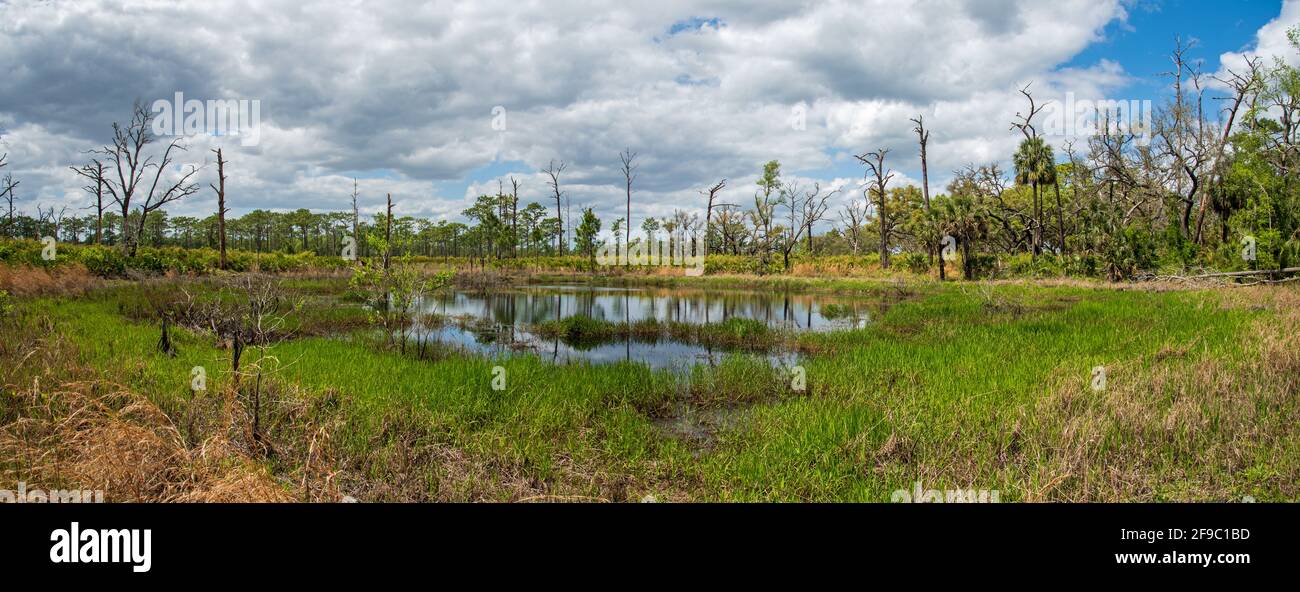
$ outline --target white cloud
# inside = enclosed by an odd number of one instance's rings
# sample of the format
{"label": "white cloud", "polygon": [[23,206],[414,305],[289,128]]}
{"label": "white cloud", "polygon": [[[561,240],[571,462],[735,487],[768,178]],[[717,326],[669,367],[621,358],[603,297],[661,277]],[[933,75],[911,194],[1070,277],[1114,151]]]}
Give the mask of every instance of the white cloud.
{"label": "white cloud", "polygon": [[1275,60],[1279,59],[1291,65],[1300,65],[1300,53],[1291,45],[1287,35],[1289,29],[1300,24],[1300,0],[1284,0],[1280,15],[1263,26],[1256,34],[1255,42],[1251,47],[1240,52],[1228,52],[1220,55],[1220,67],[1217,77],[1227,79],[1229,70],[1244,74],[1247,58],[1263,57],[1263,66],[1268,67],[1272,66]]}
{"label": "white cloud", "polygon": [[[85,150],[105,143],[113,120],[125,118],[133,100],[169,97],[178,90],[194,98],[248,98],[262,101],[262,143],[252,148],[226,145],[236,214],[255,208],[348,208],[352,175],[362,173],[363,207],[376,205],[391,191],[401,212],[455,217],[478,191],[495,192],[496,178],[474,183],[471,174],[495,163],[520,162],[524,198],[548,204],[539,170],[552,159],[568,161],[568,189],[574,206],[593,204],[605,218],[616,217],[624,200],[616,153],[626,146],[642,154],[633,216],[668,215],[673,208],[701,202],[696,190],[726,177],[728,200],[748,204],[761,163],[778,158],[786,171],[833,170],[850,154],[887,146],[899,172],[915,170],[915,139],[908,118],[923,112],[932,131],[931,182],[937,187],[947,172],[966,164],[1004,158],[1016,141],[1006,127],[1021,105],[1015,89],[1032,80],[1044,100],[1071,90],[1099,97],[1125,80],[1121,66],[1107,62],[1062,74],[1055,68],[1098,39],[1103,26],[1127,16],[1120,0],[1006,1],[988,2],[885,0],[758,4],[733,0],[545,3],[498,0],[420,3],[335,2],[306,6],[295,1],[184,3],[127,0],[119,3],[18,1],[0,6],[0,70],[13,73],[0,88],[0,121],[5,121],[11,161],[31,200],[77,200],[79,183],[64,170]],[[196,216],[212,209],[210,196],[204,191],[175,211]],[[194,137],[188,158],[202,166],[215,139]],[[669,35],[672,25],[694,18],[719,18],[719,24]],[[507,130],[491,129],[492,108],[507,108]],[[791,126],[791,108],[806,105],[806,130]]]}

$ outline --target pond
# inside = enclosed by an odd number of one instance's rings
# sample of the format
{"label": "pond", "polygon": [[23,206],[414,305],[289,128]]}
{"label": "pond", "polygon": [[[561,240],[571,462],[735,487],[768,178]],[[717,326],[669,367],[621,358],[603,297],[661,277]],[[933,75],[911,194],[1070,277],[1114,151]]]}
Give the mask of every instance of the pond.
{"label": "pond", "polygon": [[[418,333],[420,337],[458,346],[467,350],[495,356],[526,352],[559,363],[585,362],[600,363],[627,361],[643,363],[655,368],[688,368],[696,363],[716,364],[729,351],[659,336],[652,338],[629,336],[582,342],[540,335],[534,328],[541,323],[581,317],[622,324],[650,321],[704,325],[725,323],[734,318],[759,323],[773,330],[792,331],[850,330],[865,327],[882,306],[878,301],[820,294],[643,287],[608,287],[585,285],[530,285],[483,290],[455,290],[429,297],[421,303],[420,312],[448,320]],[[766,352],[774,363],[783,364],[794,359],[788,352]]]}

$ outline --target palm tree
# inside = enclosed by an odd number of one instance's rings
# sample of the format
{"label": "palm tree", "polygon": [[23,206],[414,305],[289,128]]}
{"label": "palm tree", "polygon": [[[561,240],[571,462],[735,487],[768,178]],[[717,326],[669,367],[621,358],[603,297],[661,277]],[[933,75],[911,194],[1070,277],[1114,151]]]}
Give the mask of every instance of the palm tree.
{"label": "palm tree", "polygon": [[1041,137],[1035,136],[1022,141],[1013,157],[1013,162],[1017,183],[1032,186],[1034,216],[1032,234],[1032,254],[1035,256],[1041,252],[1042,242],[1042,211],[1040,197],[1040,186],[1056,184],[1056,171],[1053,151],[1050,145],[1046,144]]}
{"label": "palm tree", "polygon": [[941,201],[935,200],[941,222],[941,230],[956,238],[962,253],[964,278],[968,280],[974,279],[974,267],[971,257],[971,243],[982,236],[986,231],[986,223],[983,207],[968,196],[959,194]]}

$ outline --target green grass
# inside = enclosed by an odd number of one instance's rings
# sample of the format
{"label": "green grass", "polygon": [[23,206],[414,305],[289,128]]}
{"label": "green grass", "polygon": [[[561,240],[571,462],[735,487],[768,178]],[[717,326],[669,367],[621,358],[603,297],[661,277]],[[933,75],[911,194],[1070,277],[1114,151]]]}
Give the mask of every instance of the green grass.
{"label": "green grass", "polygon": [[[1087,398],[1092,367],[1105,366],[1114,389],[1137,388],[1164,371],[1183,378],[1206,360],[1245,374],[1257,355],[1256,325],[1276,311],[1222,306],[1220,293],[1121,291],[1076,287],[922,285],[903,300],[892,285],[830,280],[781,280],[798,288],[875,294],[887,302],[868,329],[797,335],[807,390],[791,389],[790,377],[760,356],[732,355],[716,368],[698,366],[685,376],[633,364],[553,366],[528,355],[499,360],[457,355],[428,362],[387,350],[356,334],[306,337],[272,347],[274,384],[317,398],[337,395],[341,400],[335,444],[354,458],[372,458],[355,479],[403,477],[438,499],[465,499],[469,490],[454,490],[446,462],[433,460],[401,471],[383,469],[407,462],[408,439],[464,454],[489,474],[540,484],[540,489],[604,499],[634,499],[653,493],[662,499],[888,501],[892,492],[922,480],[925,487],[999,489],[1004,501],[1032,498],[1065,472],[1053,472],[1085,415],[1057,400],[1065,393]],[[1258,410],[1258,418],[1281,436],[1257,442],[1249,453],[1270,460],[1242,467],[1198,459],[1236,441],[1237,433],[1213,424],[1181,440],[1149,441],[1145,428],[1103,430],[1089,446],[1085,464],[1053,487],[1091,499],[1106,499],[1088,479],[1105,479],[1107,462],[1142,465],[1143,487],[1115,494],[1118,499],[1198,499],[1223,493],[1293,499],[1298,453],[1294,430],[1282,424],[1296,416],[1294,396],[1289,405]],[[178,410],[188,398],[192,367],[206,367],[210,392],[223,388],[228,355],[205,336],[176,331],[177,357],[167,357],[154,350],[159,328],[118,314],[130,290],[108,290],[80,299],[43,299],[26,303],[35,313],[48,315],[78,350],[79,361],[157,401],[166,410]],[[704,443],[667,434],[658,422],[684,408],[726,410],[731,420],[709,427]],[[571,318],[546,328],[576,339],[649,328]],[[768,329],[733,323],[704,328],[705,334],[750,341]],[[475,482],[476,496],[512,500],[515,490]],[[330,294],[327,280],[295,280],[318,295]],[[706,278],[693,285],[711,288],[740,286],[722,278]],[[505,369],[505,390],[491,388],[496,366]],[[1179,402],[1174,395],[1151,403],[1166,411]],[[1145,451],[1129,458],[1127,446]]]}

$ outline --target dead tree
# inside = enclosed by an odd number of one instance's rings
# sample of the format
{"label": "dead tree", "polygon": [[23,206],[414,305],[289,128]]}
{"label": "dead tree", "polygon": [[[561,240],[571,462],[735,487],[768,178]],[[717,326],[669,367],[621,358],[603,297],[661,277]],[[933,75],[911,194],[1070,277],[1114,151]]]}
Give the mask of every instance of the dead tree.
{"label": "dead tree", "polygon": [[78,167],[70,167],[73,172],[88,180],[88,184],[83,186],[83,190],[95,196],[95,201],[90,207],[95,209],[96,213],[95,244],[102,243],[103,218],[105,210],[104,198],[105,176],[104,178],[105,167],[99,159],[92,159],[91,163]]}
{"label": "dead tree", "polygon": [[220,254],[219,259],[219,269],[227,269],[227,252],[225,218],[228,211],[225,200],[225,185],[226,177],[224,173],[225,162],[221,147],[213,150],[217,157],[218,184],[214,186],[210,184],[217,196],[218,202],[218,238]]}
{"label": "dead tree", "polygon": [[630,233],[631,223],[630,208],[632,188],[632,184],[635,179],[638,166],[633,163],[638,153],[631,152],[629,148],[625,148],[624,152],[620,154],[621,169],[625,177],[626,189],[626,207],[625,242],[630,243]]}
{"label": "dead tree", "polygon": [[[1018,129],[1027,140],[1035,140],[1038,136],[1033,120],[1047,105],[1037,105],[1032,95],[1028,84],[1019,91],[1027,100],[1029,104],[1028,114],[1016,113],[1018,120],[1012,122],[1011,129]],[[1042,242],[1042,212],[1040,194],[1038,182],[1032,182],[1033,203],[1033,219],[1031,240],[1032,244],[1032,253],[1035,257],[1040,253]]]}
{"label": "dead tree", "polygon": [[[910,121],[916,124],[913,130],[918,136],[922,177],[922,192],[925,210],[928,215],[931,209],[930,194],[928,184],[928,169],[927,150],[930,133],[924,126],[923,115],[919,115]],[[932,262],[936,246],[934,237],[926,237],[925,241],[928,261]]]}
{"label": "dead tree", "polygon": [[[2,181],[0,181],[0,197],[6,198],[8,210],[7,215],[6,235],[12,236],[15,220],[15,209],[14,205],[15,199],[15,189],[19,182],[13,181],[12,174],[6,174]],[[0,170],[8,166],[7,157],[7,153],[0,154]]]}
{"label": "dead tree", "polygon": [[815,183],[813,192],[805,194],[803,216],[805,227],[805,233],[809,254],[814,254],[813,233],[815,224],[823,218],[828,208],[829,199],[840,192],[839,188],[833,189],[823,194],[819,183]]}
{"label": "dead tree", "polygon": [[880,239],[879,252],[882,269],[889,268],[889,235],[890,229],[886,204],[887,198],[887,185],[894,175],[893,171],[888,171],[884,163],[889,150],[884,148],[855,157],[870,169],[870,176],[875,176],[875,185],[872,189],[877,198],[877,217],[880,229]]}
{"label": "dead tree", "polygon": [[47,211],[39,202],[36,207],[37,215],[37,224],[34,231],[36,240],[41,240],[43,231],[46,226],[53,223],[54,213],[54,209],[52,205]]}
{"label": "dead tree", "polygon": [[518,218],[518,205],[519,199],[518,195],[519,183],[512,175],[510,181],[512,185],[512,191],[510,196],[511,204],[511,226],[512,238],[511,242],[512,250],[512,256],[518,258],[518,249],[519,237],[517,224]]}
{"label": "dead tree", "polygon": [[6,231],[7,236],[13,237],[15,229],[15,212],[16,188],[20,182],[13,180],[12,174],[6,174],[2,181],[0,179],[0,196],[5,198],[7,205],[7,217],[8,219]]}
{"label": "dead tree", "polygon": [[[1193,238],[1192,215],[1202,187],[1203,168],[1211,158],[1206,139],[1206,121],[1203,110],[1203,89],[1200,81],[1202,75],[1184,54],[1196,46],[1195,42],[1186,44],[1179,38],[1175,49],[1169,56],[1174,68],[1165,74],[1173,79],[1175,95],[1172,111],[1167,114],[1168,121],[1161,120],[1155,136],[1161,140],[1161,155],[1172,162],[1173,189],[1182,210],[1176,214],[1183,237]],[[1192,85],[1191,97],[1184,89],[1184,79]]]}
{"label": "dead tree", "polygon": [[[168,204],[198,192],[198,185],[189,181],[199,170],[194,167],[183,173],[175,183],[160,185],[163,181],[162,177],[173,165],[176,151],[182,152],[186,150],[179,137],[169,142],[159,158],[154,154],[147,153],[147,148],[157,140],[152,131],[153,112],[138,102],[133,108],[132,117],[126,125],[114,122],[112,144],[93,152],[101,155],[113,169],[105,185],[120,210],[122,218],[122,242],[124,254],[134,256],[149,214]],[[134,203],[140,205],[141,215],[138,222],[136,235],[132,235],[130,225],[130,211]],[[150,181],[150,168],[153,172]]]}
{"label": "dead tree", "polygon": [[930,195],[928,185],[928,177],[927,148],[930,135],[929,131],[925,129],[923,121],[923,116],[919,116],[910,120],[916,124],[914,130],[918,135],[922,176],[922,188],[925,208],[927,212],[930,210]]}
{"label": "dead tree", "polygon": [[[53,232],[52,236],[58,240],[63,226],[63,221],[65,218],[67,210],[67,206],[61,206],[59,211],[56,215],[52,216],[53,226]],[[51,211],[53,211],[53,207],[51,207]]]}
{"label": "dead tree", "polygon": [[[277,283],[269,279],[251,276],[245,276],[224,286],[218,296],[196,307],[195,321],[208,329],[229,349],[231,358],[232,394],[247,401],[249,416],[247,426],[250,443],[261,447],[263,453],[274,454],[274,448],[262,429],[263,384],[268,362],[274,361],[274,357],[268,354],[269,348],[290,336],[285,329],[286,317],[298,307],[296,302],[284,296]],[[248,364],[243,363],[244,353],[249,347],[258,352],[258,357]],[[245,388],[243,379],[248,376],[255,377],[251,390]]]}
{"label": "dead tree", "polygon": [[[719,240],[724,253],[729,242],[731,246],[731,254],[736,255],[740,254],[739,237],[733,231],[738,226],[743,224],[743,216],[737,210],[741,207],[737,204],[716,204],[715,208],[719,210],[718,216]],[[739,232],[743,233],[743,229]]]}
{"label": "dead tree", "polygon": [[787,272],[791,269],[790,256],[793,250],[797,245],[805,227],[802,219],[797,217],[802,215],[804,211],[803,202],[807,195],[801,191],[797,181],[792,180],[783,184],[780,190],[780,197],[776,203],[785,203],[789,209],[789,223],[785,242],[780,246],[784,268]]}
{"label": "dead tree", "polygon": [[705,227],[705,241],[706,249],[711,235],[712,221],[712,212],[715,206],[722,207],[726,204],[716,204],[715,201],[718,193],[725,188],[727,180],[723,179],[706,190],[701,192],[702,195],[706,195],[707,199]]}
{"label": "dead tree", "polygon": [[352,236],[354,248],[360,251],[361,247],[361,239],[359,235],[359,221],[358,198],[357,181],[354,177],[354,188],[352,194]]}
{"label": "dead tree", "polygon": [[565,250],[564,237],[564,220],[562,208],[562,201],[563,193],[560,187],[560,175],[566,169],[566,164],[562,161],[557,165],[553,159],[544,172],[550,179],[548,183],[552,190],[556,206],[557,220],[559,226],[556,239],[557,243],[557,252],[562,256]]}
{"label": "dead tree", "polygon": [[385,232],[385,241],[383,257],[383,269],[386,276],[390,269],[392,244],[393,203],[391,197],[391,192],[386,196],[387,205],[386,209]]}
{"label": "dead tree", "polygon": [[[1226,164],[1225,153],[1233,127],[1241,107],[1248,99],[1258,92],[1261,83],[1260,66],[1262,62],[1262,57],[1247,57],[1246,62],[1246,72],[1238,73],[1229,69],[1227,78],[1214,77],[1218,82],[1232,89],[1232,97],[1219,97],[1218,100],[1227,100],[1232,103],[1225,110],[1227,114],[1225,126],[1215,148],[1215,156],[1210,169],[1211,173],[1210,189],[1202,195],[1197,218],[1195,240],[1198,245],[1203,244],[1203,227],[1207,204],[1214,196],[1221,193],[1224,170]],[[1222,222],[1223,240],[1227,237],[1227,221],[1226,216]]]}
{"label": "dead tree", "polygon": [[861,242],[860,234],[868,209],[867,191],[864,187],[864,199],[861,203],[853,199],[841,209],[838,214],[840,222],[845,228],[845,235],[849,242],[853,255],[858,256]]}

